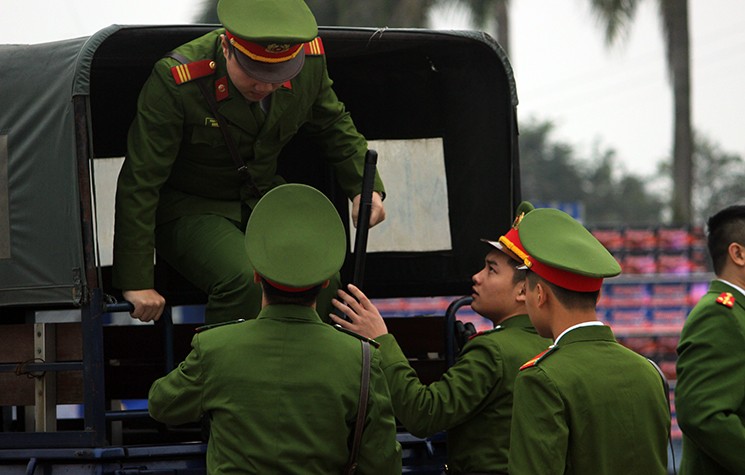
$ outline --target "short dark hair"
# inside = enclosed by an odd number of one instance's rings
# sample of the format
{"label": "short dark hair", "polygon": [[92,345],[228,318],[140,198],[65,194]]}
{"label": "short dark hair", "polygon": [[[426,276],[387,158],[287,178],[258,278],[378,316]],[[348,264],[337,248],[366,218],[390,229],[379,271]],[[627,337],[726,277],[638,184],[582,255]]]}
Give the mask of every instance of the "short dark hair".
{"label": "short dark hair", "polygon": [[515,285],[522,281],[526,280],[527,274],[527,269],[521,269],[520,267],[524,266],[524,264],[510,257],[508,261],[511,266],[512,266],[513,270],[513,276],[512,281],[513,285]]}
{"label": "short dark hair", "polygon": [[581,292],[569,290],[551,283],[534,272],[527,272],[527,282],[531,290],[535,288],[536,285],[539,281],[551,288],[552,291],[562,305],[568,309],[579,310],[595,309],[599,295],[599,291]]}
{"label": "short dark hair", "polygon": [[715,274],[720,274],[726,264],[728,253],[728,248],[731,243],[735,242],[741,245],[745,246],[745,205],[734,205],[721,210],[709,218],[707,222],[707,246]]}
{"label": "short dark hair", "polygon": [[280,304],[300,305],[309,306],[315,302],[322,288],[320,284],[304,291],[296,292],[288,292],[280,289],[272,285],[262,277],[260,279],[264,295],[268,303],[273,305]]}

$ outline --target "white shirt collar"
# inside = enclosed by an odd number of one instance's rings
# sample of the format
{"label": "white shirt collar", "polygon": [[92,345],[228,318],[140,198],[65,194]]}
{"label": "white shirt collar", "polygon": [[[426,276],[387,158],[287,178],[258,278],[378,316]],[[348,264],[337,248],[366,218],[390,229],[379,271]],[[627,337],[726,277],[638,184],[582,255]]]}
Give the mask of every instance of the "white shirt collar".
{"label": "white shirt collar", "polygon": [[745,295],[745,289],[742,288],[726,280],[720,278],[716,279],[734,288],[740,292],[741,294]]}
{"label": "white shirt collar", "polygon": [[558,344],[559,340],[567,333],[572,330],[583,327],[596,326],[603,326],[605,323],[598,321],[586,321],[588,322],[583,322],[572,326],[563,331],[554,341],[554,345]]}

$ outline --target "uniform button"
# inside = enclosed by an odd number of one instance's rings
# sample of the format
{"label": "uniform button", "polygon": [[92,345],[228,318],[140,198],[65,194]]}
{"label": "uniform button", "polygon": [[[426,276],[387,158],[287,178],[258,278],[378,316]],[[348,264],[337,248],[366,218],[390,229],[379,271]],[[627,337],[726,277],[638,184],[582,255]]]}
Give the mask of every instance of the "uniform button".
{"label": "uniform button", "polygon": [[214,70],[215,68],[216,70],[216,63],[214,61],[210,61],[209,65],[210,69]]}
{"label": "uniform button", "polygon": [[223,84],[219,84],[217,88],[220,93],[221,91],[221,93],[226,91],[226,86]]}

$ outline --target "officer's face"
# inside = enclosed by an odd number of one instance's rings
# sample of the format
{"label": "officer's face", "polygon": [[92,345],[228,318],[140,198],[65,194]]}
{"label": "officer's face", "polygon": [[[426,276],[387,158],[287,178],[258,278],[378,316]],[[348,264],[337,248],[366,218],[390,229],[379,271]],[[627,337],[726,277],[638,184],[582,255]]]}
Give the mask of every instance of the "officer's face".
{"label": "officer's face", "polygon": [[472,276],[473,290],[472,296],[473,300],[471,306],[474,311],[496,323],[501,322],[504,318],[524,312],[524,281],[513,282],[514,270],[514,262],[504,253],[495,249],[487,254],[483,268],[477,273]]}
{"label": "officer's face", "polygon": [[228,74],[233,84],[239,91],[246,100],[253,102],[258,102],[269,95],[282,86],[281,83],[274,84],[259,81],[249,76],[239,63],[234,54],[230,53],[227,41],[223,36],[222,43],[223,53],[226,59]]}

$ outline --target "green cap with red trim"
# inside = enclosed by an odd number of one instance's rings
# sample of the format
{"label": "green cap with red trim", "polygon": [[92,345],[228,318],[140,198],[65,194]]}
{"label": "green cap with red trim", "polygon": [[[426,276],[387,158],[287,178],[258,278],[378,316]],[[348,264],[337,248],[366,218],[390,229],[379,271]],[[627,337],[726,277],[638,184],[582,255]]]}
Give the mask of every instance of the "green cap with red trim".
{"label": "green cap with red trim", "polygon": [[282,83],[290,80],[301,71],[305,58],[303,44],[312,40],[318,35],[318,27],[314,16],[303,0],[219,0],[217,8],[218,18],[227,31],[226,36],[236,53],[236,58],[248,75],[257,80],[268,83]]}
{"label": "green cap with red trim", "polygon": [[246,228],[245,243],[249,260],[255,271],[275,287],[288,292],[301,292],[321,284],[339,271],[345,259],[347,247],[345,230],[337,210],[324,194],[312,187],[301,184],[286,184],[277,187],[265,194],[253,209]]}
{"label": "green cap with red trim", "polygon": [[600,290],[604,278],[615,276],[621,273],[620,265],[607,249],[581,224],[563,211],[550,208],[539,208],[525,214],[513,230],[498,239],[500,243],[516,256],[532,271],[546,280],[560,287],[579,292],[590,292]]}

